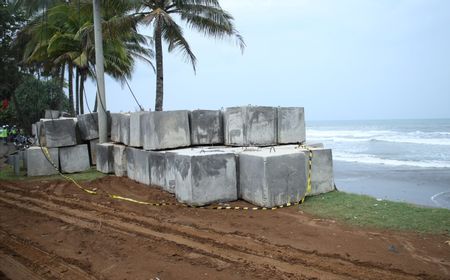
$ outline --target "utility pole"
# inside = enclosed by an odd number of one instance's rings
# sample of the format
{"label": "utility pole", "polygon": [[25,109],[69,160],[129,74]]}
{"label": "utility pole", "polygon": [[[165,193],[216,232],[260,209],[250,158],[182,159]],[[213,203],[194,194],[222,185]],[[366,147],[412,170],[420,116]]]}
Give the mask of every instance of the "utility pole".
{"label": "utility pole", "polygon": [[103,40],[102,39],[102,27],[100,9],[100,0],[93,0],[93,9],[94,25],[95,47],[96,68],[97,90],[98,114],[99,143],[104,143],[108,141],[107,128],[108,123],[107,119],[106,104],[105,92],[104,69]]}

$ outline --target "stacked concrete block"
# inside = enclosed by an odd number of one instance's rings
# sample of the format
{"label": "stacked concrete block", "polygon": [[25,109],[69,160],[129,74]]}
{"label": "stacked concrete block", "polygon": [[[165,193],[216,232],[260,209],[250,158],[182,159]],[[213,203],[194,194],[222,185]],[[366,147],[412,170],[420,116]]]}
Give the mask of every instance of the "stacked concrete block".
{"label": "stacked concrete block", "polygon": [[162,188],[165,190],[173,193],[173,189],[172,191],[170,191],[166,182],[166,156],[164,151],[149,151],[150,176],[151,184]]}
{"label": "stacked concrete block", "polygon": [[185,149],[172,152],[167,152],[167,154],[174,153],[173,167],[166,166],[167,169],[173,168],[175,171],[175,192],[177,199],[181,202],[191,205],[200,206],[216,202],[225,202],[237,200],[236,160],[234,153],[223,152],[219,151],[205,152],[201,149]]}
{"label": "stacked concrete block", "polygon": [[164,180],[165,184],[161,187],[165,190],[170,193],[175,193],[176,177],[176,171],[177,171],[175,163],[175,153],[173,152],[171,153],[165,153],[165,159],[164,164],[165,164],[164,168],[165,176]]}
{"label": "stacked concrete block", "polygon": [[[46,176],[51,175],[58,174],[58,170],[54,167],[46,157],[43,150],[39,147],[31,147],[26,151],[27,165],[27,176]],[[57,147],[48,149],[50,155],[50,159],[55,165],[57,168],[59,165],[59,152]]]}
{"label": "stacked concrete block", "polygon": [[122,143],[126,145],[129,145],[130,137],[130,115],[128,114],[116,113],[112,113],[111,116],[111,141],[115,142],[116,143]]}
{"label": "stacked concrete block", "polygon": [[139,111],[138,112],[134,112],[130,114],[130,133],[129,146],[136,147],[142,147],[143,145],[143,130],[144,126],[142,121],[144,118],[144,114],[148,114],[150,112]]}
{"label": "stacked concrete block", "polygon": [[57,119],[61,116],[61,112],[57,110],[45,110],[45,119]]}
{"label": "stacked concrete block", "polygon": [[88,148],[87,144],[78,145],[74,146],[60,148],[59,153],[59,160],[61,167],[61,173],[69,173],[82,172],[90,169],[90,162]]}
{"label": "stacked concrete block", "polygon": [[97,171],[107,174],[114,173],[114,145],[111,143],[103,143],[101,144],[97,144],[96,147],[96,163]]}
{"label": "stacked concrete block", "polygon": [[151,113],[146,114],[142,121],[145,122],[144,129],[143,146],[145,150],[159,150],[190,146],[190,135],[188,111],[181,111],[149,112]]}
{"label": "stacked concrete block", "polygon": [[311,192],[306,195],[310,196],[328,192],[333,191],[334,189],[333,163],[332,156],[332,150],[330,149],[323,148],[323,144],[319,143],[314,143],[308,146],[309,150],[297,145],[285,145],[276,147],[277,150],[294,151],[300,152],[304,154],[308,163],[310,154],[309,151],[312,150],[311,182]]}
{"label": "stacked concrete block", "polygon": [[190,119],[191,141],[191,145],[207,145],[222,144],[224,143],[223,130],[223,124],[222,115],[221,111],[217,110],[195,110],[190,113]]}
{"label": "stacked concrete block", "polygon": [[31,134],[32,136],[36,136],[37,134],[37,124],[35,123],[32,124]]}
{"label": "stacked concrete block", "polygon": [[126,147],[127,146],[114,144],[113,150],[114,164],[114,172],[116,176],[122,177],[127,175],[127,159],[126,155],[127,155],[126,151]]}
{"label": "stacked concrete block", "polygon": [[147,185],[151,185],[150,174],[150,153],[147,151],[135,148],[127,147],[126,150],[127,170],[127,174],[129,178],[140,183]]}
{"label": "stacked concrete block", "polygon": [[43,121],[44,119],[39,120],[41,121],[36,122],[36,136],[37,144],[44,146],[46,146],[46,143],[45,130],[43,126]]}
{"label": "stacked concrete block", "polygon": [[80,134],[82,140],[91,140],[95,139],[99,137],[98,130],[98,113],[92,113],[88,114],[85,114],[77,116],[78,122],[78,126]]}
{"label": "stacked concrete block", "polygon": [[263,146],[276,145],[277,141],[277,109],[272,107],[245,106],[247,107],[237,107],[227,108],[224,113],[225,144],[233,146]]}
{"label": "stacked concrete block", "polygon": [[99,142],[99,139],[92,139],[94,140],[89,140],[89,153],[90,157],[91,165],[96,165],[96,146]]}
{"label": "stacked concrete block", "polygon": [[280,150],[268,148],[258,150],[239,152],[239,159],[240,197],[245,200],[259,206],[266,207],[272,207],[300,201],[304,196],[306,192],[307,182],[307,163],[304,152]]}
{"label": "stacked concrete block", "polygon": [[75,119],[71,118],[65,118],[63,119],[57,119],[51,120],[45,119],[41,122],[43,122],[43,129],[45,136],[46,146],[50,148],[57,147],[72,146],[77,144],[76,124]]}
{"label": "stacked concrete block", "polygon": [[278,129],[278,144],[300,143],[304,143],[306,139],[305,127],[304,108],[300,107],[280,107],[277,109]]}

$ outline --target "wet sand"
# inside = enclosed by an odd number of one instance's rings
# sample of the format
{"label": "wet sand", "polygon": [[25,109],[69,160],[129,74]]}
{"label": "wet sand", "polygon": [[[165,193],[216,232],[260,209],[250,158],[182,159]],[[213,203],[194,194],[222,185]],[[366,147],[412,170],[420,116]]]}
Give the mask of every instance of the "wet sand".
{"label": "wet sand", "polygon": [[421,168],[399,167],[354,163],[338,161],[334,161],[334,172],[336,185],[339,190],[351,193],[364,194],[379,198],[388,200],[406,202],[431,207],[440,207],[450,209],[450,169],[446,168],[437,168],[429,169]]}

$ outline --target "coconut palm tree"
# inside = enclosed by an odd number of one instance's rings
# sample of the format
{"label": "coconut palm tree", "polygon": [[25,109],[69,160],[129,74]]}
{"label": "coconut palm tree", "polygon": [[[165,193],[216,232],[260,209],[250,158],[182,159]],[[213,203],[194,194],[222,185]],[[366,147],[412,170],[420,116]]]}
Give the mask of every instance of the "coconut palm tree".
{"label": "coconut palm tree", "polygon": [[[42,63],[44,71],[64,74],[63,70],[67,65],[68,73],[68,87],[70,108],[74,108],[73,95],[73,76],[75,69],[75,75],[77,114],[83,111],[83,101],[84,83],[87,77],[95,78],[95,60],[94,35],[92,17],[92,2],[88,0],[79,0],[57,4],[35,16],[24,29],[22,35],[26,42],[23,53],[24,62],[29,65],[35,63]],[[103,20],[105,67],[105,72],[121,82],[130,77],[134,67],[135,59],[141,59],[151,64],[152,50],[147,47],[149,39],[137,32],[137,17],[129,15],[129,5],[105,5],[102,16]]]}
{"label": "coconut palm tree", "polygon": [[137,10],[136,14],[144,24],[149,25],[153,27],[153,37],[155,46],[156,64],[156,90],[155,111],[161,111],[163,108],[163,57],[162,40],[167,43],[169,52],[177,50],[184,54],[188,61],[192,64],[194,71],[196,66],[196,58],[183,33],[181,26],[177,24],[176,19],[183,21],[191,28],[211,37],[221,39],[225,37],[230,37],[235,38],[238,45],[243,50],[245,46],[243,38],[235,28],[233,22],[233,17],[227,12],[222,9],[218,0],[129,0],[135,3]]}

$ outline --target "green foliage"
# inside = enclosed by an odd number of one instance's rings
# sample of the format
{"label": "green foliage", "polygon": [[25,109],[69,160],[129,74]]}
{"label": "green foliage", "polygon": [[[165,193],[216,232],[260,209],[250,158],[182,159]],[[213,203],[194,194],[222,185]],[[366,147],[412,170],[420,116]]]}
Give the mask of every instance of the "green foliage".
{"label": "green foliage", "polygon": [[[15,88],[20,83],[21,75],[19,70],[17,57],[18,55],[17,50],[13,47],[13,43],[18,31],[21,27],[24,21],[24,17],[22,13],[13,8],[15,7],[7,1],[2,0],[0,3],[0,78],[0,100],[6,99],[10,99]],[[5,115],[11,112],[0,112],[2,119],[9,119]]]}
{"label": "green foliage", "polygon": [[425,233],[445,233],[450,235],[450,210],[446,209],[422,207],[405,203],[386,201],[385,200],[379,201],[371,197],[334,191],[330,193],[307,198],[306,202],[300,207],[303,211],[326,218],[344,221],[353,225],[386,229],[413,231]]}
{"label": "green foliage", "polygon": [[25,129],[30,129],[32,124],[42,118],[46,109],[58,109],[60,104],[62,109],[68,111],[68,100],[57,81],[51,79],[49,80],[39,80],[31,75],[27,75],[24,79],[20,86],[15,91],[15,95],[17,103],[12,105],[12,110],[15,110],[19,126]]}

